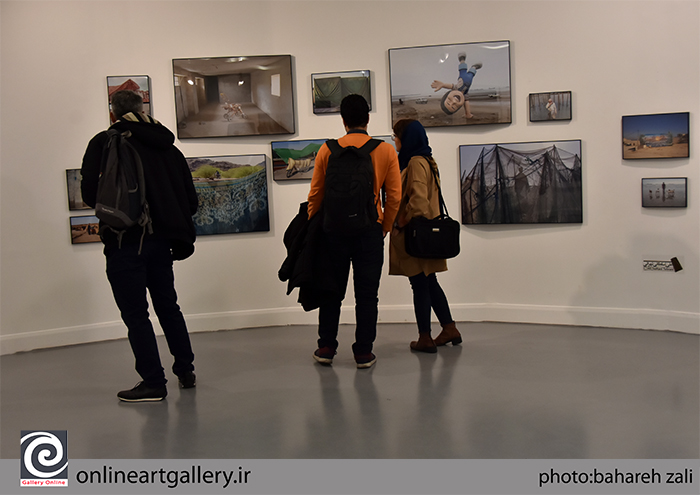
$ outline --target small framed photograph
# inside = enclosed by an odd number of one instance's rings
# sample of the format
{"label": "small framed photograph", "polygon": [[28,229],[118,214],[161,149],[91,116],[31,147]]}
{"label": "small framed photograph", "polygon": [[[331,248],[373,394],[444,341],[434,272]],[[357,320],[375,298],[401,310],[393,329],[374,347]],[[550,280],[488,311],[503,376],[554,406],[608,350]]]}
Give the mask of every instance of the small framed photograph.
{"label": "small framed photograph", "polygon": [[529,118],[530,122],[552,121],[572,120],[572,95],[571,91],[558,92],[534,93],[529,95]]}
{"label": "small framed photograph", "polygon": [[622,149],[623,159],[654,159],[685,158],[689,157],[689,112],[671,113],[627,116],[622,116]]}
{"label": "small framed photograph", "polygon": [[392,125],[404,118],[417,119],[426,127],[454,126],[511,123],[510,41],[505,41],[484,42],[413,47],[389,49],[389,58]]}
{"label": "small framed photograph", "polygon": [[151,96],[151,81],[149,75],[141,75],[139,76],[107,76],[108,97],[109,105],[109,110],[111,113],[111,98],[114,93],[121,90],[131,90],[140,94],[143,99],[143,112],[152,116]]}
{"label": "small framed photograph", "polygon": [[481,145],[463,145],[459,147],[461,187],[462,224],[524,224],[547,223],[583,223],[581,140],[564,141],[531,142]]}
{"label": "small framed photograph", "polygon": [[687,178],[642,178],[642,207],[660,207],[683,208],[687,207]]}
{"label": "small framed photograph", "polygon": [[234,155],[186,158],[193,180],[199,203],[198,209],[193,218],[197,235],[208,235],[265,231],[270,231],[266,164],[267,160],[266,155],[257,154],[253,155]]}
{"label": "small framed photograph", "polygon": [[70,217],[71,239],[71,244],[79,244],[86,243],[101,242],[99,234],[99,219],[93,215],[86,215],[84,216],[76,216]]}
{"label": "small framed photograph", "polygon": [[174,90],[178,139],[284,134],[293,134],[295,130],[292,66],[292,55],[271,55],[267,56],[255,56],[179,59],[173,59]]}
{"label": "small framed photograph", "polygon": [[313,140],[275,141],[271,142],[272,156],[273,178],[275,181],[279,181],[311,179],[313,175],[316,155],[321,147],[328,139],[315,139]]}
{"label": "small framed photograph", "polygon": [[394,140],[393,135],[379,135],[377,136],[371,136],[372,138],[380,140],[386,142],[396,149],[396,145]]}
{"label": "small framed photograph", "polygon": [[82,178],[80,169],[67,169],[66,172],[67,189],[68,197],[69,210],[73,211],[76,210],[81,210],[90,209],[92,208],[83,201],[81,190],[81,182]]}
{"label": "small framed photograph", "polygon": [[350,71],[327,73],[321,73],[311,74],[313,110],[314,114],[336,113],[340,113],[340,104],[343,98],[350,94],[358,94],[364,97],[368,104],[372,110],[370,70],[361,70],[359,71]]}

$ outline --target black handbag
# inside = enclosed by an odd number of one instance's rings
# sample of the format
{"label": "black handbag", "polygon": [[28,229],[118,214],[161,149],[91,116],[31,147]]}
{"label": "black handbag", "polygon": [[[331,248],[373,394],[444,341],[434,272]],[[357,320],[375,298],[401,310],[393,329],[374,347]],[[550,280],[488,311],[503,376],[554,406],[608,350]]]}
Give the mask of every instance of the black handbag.
{"label": "black handbag", "polygon": [[418,258],[439,259],[449,259],[457,256],[460,251],[460,236],[461,228],[459,222],[449,217],[444,201],[436,172],[431,165],[431,170],[437,186],[439,197],[440,215],[431,220],[424,217],[413,217],[405,227],[405,248],[408,255]]}

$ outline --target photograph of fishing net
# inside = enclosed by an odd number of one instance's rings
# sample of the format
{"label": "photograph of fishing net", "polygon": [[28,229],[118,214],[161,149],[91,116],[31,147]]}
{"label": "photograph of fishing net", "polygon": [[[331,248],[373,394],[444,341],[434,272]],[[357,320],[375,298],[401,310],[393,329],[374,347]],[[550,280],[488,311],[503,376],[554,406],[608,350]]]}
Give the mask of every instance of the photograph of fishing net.
{"label": "photograph of fishing net", "polygon": [[558,141],[460,146],[461,204],[463,224],[582,223],[581,140]]}

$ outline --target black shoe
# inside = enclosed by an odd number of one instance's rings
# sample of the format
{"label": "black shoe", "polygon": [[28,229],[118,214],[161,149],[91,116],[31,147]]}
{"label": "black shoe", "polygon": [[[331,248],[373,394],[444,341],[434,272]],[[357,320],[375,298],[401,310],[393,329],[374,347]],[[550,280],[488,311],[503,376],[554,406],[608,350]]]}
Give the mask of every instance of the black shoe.
{"label": "black shoe", "polygon": [[128,402],[162,401],[167,395],[167,390],[165,385],[158,387],[149,387],[143,382],[139,382],[135,387],[129,390],[120,391],[117,395],[120,400]]}
{"label": "black shoe", "polygon": [[334,357],[336,353],[336,350],[329,347],[323,347],[316,350],[313,354],[314,359],[318,362],[324,365],[331,365]]}
{"label": "black shoe", "polygon": [[196,376],[193,371],[189,371],[184,374],[178,377],[179,381],[179,386],[184,389],[192,388],[196,386]]}
{"label": "black shoe", "polygon": [[370,352],[369,354],[357,355],[354,356],[356,363],[358,369],[371,368],[376,362],[376,356]]}

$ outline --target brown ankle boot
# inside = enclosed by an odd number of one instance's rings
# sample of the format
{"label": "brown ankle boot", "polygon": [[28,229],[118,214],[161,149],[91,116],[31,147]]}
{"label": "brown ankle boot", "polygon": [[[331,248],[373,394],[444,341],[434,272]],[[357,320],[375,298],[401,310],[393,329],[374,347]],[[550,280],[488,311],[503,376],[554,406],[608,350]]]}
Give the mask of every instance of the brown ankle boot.
{"label": "brown ankle boot", "polygon": [[411,341],[410,346],[411,350],[420,352],[433,353],[437,353],[437,348],[429,333],[419,333],[419,337],[418,341]]}
{"label": "brown ankle boot", "polygon": [[434,340],[435,346],[443,346],[451,342],[454,346],[462,343],[462,338],[460,332],[458,331],[454,322],[444,325],[443,324],[443,329],[441,332]]}

